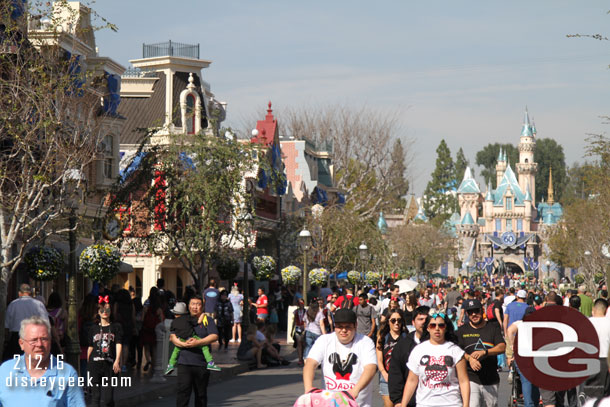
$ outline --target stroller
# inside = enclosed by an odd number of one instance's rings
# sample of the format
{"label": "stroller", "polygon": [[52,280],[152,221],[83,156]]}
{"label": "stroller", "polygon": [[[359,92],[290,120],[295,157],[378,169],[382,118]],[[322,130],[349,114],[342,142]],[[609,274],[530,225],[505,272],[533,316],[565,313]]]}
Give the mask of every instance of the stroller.
{"label": "stroller", "polygon": [[300,396],[294,403],[293,407],[359,407],[357,403],[347,391],[336,391],[322,390],[315,388],[307,393]]}
{"label": "stroller", "polygon": [[510,391],[508,406],[511,407],[516,407],[524,404],[522,394],[521,382],[520,377],[515,366],[514,360],[510,363],[509,370],[509,374],[508,379],[511,386],[511,393]]}

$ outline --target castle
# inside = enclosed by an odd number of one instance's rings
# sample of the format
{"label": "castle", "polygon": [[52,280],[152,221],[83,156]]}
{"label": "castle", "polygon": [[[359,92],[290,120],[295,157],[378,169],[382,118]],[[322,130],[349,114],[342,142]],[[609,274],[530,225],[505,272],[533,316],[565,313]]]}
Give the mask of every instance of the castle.
{"label": "castle", "polygon": [[527,109],[518,147],[519,160],[514,171],[507,159],[506,152],[500,150],[496,166],[496,190],[489,185],[484,194],[467,167],[464,177],[457,191],[460,213],[454,215],[451,222],[455,228],[458,244],[458,256],[462,263],[462,270],[474,271],[479,270],[490,273],[497,269],[500,263],[504,263],[508,273],[541,272],[546,275],[550,275],[552,266],[548,260],[548,249],[544,243],[546,229],[557,222],[563,213],[561,205],[553,201],[552,172],[549,179],[548,201],[539,203],[536,207],[536,176],[539,165],[533,160],[536,147],[536,127],[530,121]]}

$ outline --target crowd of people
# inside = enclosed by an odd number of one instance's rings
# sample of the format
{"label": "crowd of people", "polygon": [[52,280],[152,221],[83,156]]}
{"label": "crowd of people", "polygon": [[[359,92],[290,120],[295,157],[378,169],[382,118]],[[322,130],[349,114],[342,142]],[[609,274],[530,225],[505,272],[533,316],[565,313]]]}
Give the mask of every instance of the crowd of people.
{"label": "crowd of people", "polygon": [[[497,406],[501,370],[510,370],[509,379],[515,381],[516,397],[525,406],[565,407],[590,406],[598,399],[610,406],[610,383],[607,358],[610,345],[610,316],[607,287],[602,285],[594,294],[584,286],[573,289],[550,285],[545,289],[535,286],[533,281],[510,277],[497,279],[486,279],[484,286],[477,281],[440,282],[438,286],[431,281],[421,290],[403,292],[395,284],[385,289],[367,287],[355,293],[350,288],[333,288],[327,297],[318,296],[307,309],[301,302],[294,313],[295,329],[293,333],[298,349],[299,364],[304,364],[303,377],[305,392],[316,392],[313,383],[315,369],[321,364],[326,389],[347,391],[360,406],[370,406],[372,402],[372,380],[378,370],[379,392],[385,407],[430,406]],[[521,322],[525,316],[544,307],[573,307],[590,320],[598,335],[600,372],[590,377],[581,386],[561,392],[536,387],[522,373],[514,358],[512,346]]]}

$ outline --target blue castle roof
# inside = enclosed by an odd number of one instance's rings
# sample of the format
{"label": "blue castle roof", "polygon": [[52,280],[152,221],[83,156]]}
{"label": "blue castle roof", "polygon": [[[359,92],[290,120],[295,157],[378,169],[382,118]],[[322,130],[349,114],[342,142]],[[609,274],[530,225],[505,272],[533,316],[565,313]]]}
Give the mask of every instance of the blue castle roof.
{"label": "blue castle roof", "polygon": [[514,173],[509,163],[503,176],[502,180],[493,194],[494,196],[494,206],[503,206],[503,198],[507,190],[509,189],[512,191],[515,198],[515,206],[524,205],[525,195],[521,189]]}
{"label": "blue castle roof", "polygon": [[473,177],[471,171],[468,166],[465,171],[464,177],[457,191],[459,193],[474,193],[476,194],[481,193],[479,187]]}

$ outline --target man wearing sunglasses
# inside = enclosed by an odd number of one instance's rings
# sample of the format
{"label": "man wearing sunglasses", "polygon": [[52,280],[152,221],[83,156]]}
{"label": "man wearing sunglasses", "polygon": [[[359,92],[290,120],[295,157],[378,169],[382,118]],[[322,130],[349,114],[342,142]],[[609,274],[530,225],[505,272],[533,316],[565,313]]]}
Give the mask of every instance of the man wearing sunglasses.
{"label": "man wearing sunglasses", "polygon": [[457,332],[459,346],[466,352],[465,357],[470,385],[470,407],[478,407],[482,405],[486,407],[496,407],[498,403],[498,385],[500,380],[497,370],[497,355],[504,353],[506,345],[499,324],[493,323],[487,323],[483,317],[483,307],[477,299],[470,299],[465,301],[463,307],[468,317],[468,322],[460,327]]}

